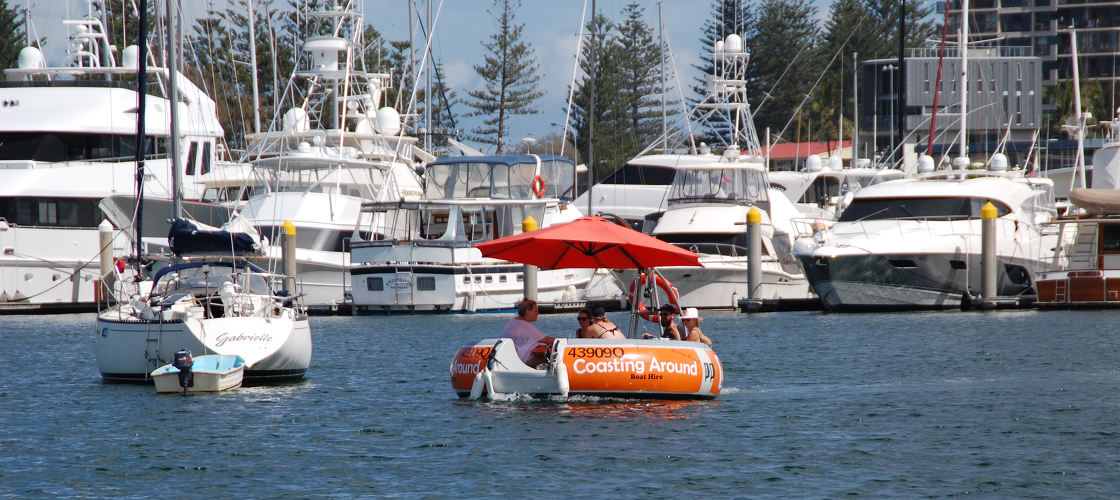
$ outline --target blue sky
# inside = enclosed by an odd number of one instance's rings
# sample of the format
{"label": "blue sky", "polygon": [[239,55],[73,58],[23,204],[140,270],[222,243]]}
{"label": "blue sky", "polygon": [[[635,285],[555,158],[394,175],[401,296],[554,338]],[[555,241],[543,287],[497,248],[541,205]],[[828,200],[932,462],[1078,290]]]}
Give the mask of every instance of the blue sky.
{"label": "blue sky", "polygon": [[[539,114],[514,118],[509,138],[515,142],[526,136],[542,137],[554,133],[561,133],[580,26],[585,0],[524,0],[517,16],[518,21],[525,25],[524,39],[534,47],[541,72],[541,90],[546,94],[538,103]],[[433,14],[439,8],[439,15],[435,22],[434,53],[444,67],[447,84],[463,97],[467,90],[480,88],[482,83],[471,67],[480,61],[486,50],[482,45],[494,31],[492,18],[487,11],[491,6],[491,0],[443,0],[432,0]],[[661,5],[665,28],[684,86],[690,85],[694,74],[692,67],[699,59],[699,36],[711,9],[711,0],[662,0]],[[31,11],[37,31],[54,41],[48,55],[63,48],[64,31],[60,30],[60,20],[68,14],[77,16],[79,7],[84,13],[84,1],[33,0]],[[392,40],[403,40],[408,38],[408,5],[406,0],[364,0],[366,21]],[[632,0],[597,0],[597,9],[613,20],[621,20],[621,10]],[[224,7],[224,0],[181,0],[185,14],[189,17],[201,15],[210,3]],[[644,7],[647,23],[656,28],[658,7],[657,0],[639,0],[639,4]],[[476,119],[465,119],[466,107],[458,105],[455,110],[462,129],[468,130],[478,125]],[[422,0],[418,0],[420,9],[427,9]],[[22,4],[25,0],[18,0],[9,4]],[[822,0],[816,0],[819,5],[828,5]],[[148,0],[161,3],[165,0]],[[585,1],[590,10],[590,0]]]}

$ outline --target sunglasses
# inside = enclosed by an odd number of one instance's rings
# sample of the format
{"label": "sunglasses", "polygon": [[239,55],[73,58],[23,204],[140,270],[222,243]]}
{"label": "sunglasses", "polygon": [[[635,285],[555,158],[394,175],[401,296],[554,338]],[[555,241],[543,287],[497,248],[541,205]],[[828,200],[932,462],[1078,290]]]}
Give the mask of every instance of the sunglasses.
{"label": "sunglasses", "polygon": [[585,321],[589,321],[590,319],[589,317],[583,316],[579,316],[577,320],[581,322]]}

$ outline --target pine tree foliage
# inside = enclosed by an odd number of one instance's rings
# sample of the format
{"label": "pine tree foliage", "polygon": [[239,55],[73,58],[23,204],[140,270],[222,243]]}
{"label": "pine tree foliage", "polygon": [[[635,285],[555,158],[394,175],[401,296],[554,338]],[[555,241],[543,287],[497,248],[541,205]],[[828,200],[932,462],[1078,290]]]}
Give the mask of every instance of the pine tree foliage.
{"label": "pine tree foliage", "polygon": [[[899,26],[897,1],[877,0],[836,0],[830,8],[829,17],[825,24],[822,43],[817,49],[817,59],[823,66],[824,77],[814,93],[810,113],[815,137],[837,139],[837,117],[847,114],[850,118],[853,105],[852,90],[850,86],[852,55],[857,52],[859,61],[897,58]],[[923,47],[927,41],[939,37],[937,25],[931,17],[932,8],[925,2],[910,0],[905,5],[906,39],[905,48]],[[845,137],[851,137],[853,132],[850,119],[845,122]]]}
{"label": "pine tree foliage", "polygon": [[[576,148],[582,152],[591,151],[590,146],[594,144],[595,179],[611,170],[623,161],[619,145],[624,134],[620,122],[625,106],[621,90],[622,85],[617,70],[621,52],[615,26],[603,14],[596,14],[587,26],[588,38],[582,49],[580,64],[582,75],[573,100],[573,130],[576,135]],[[592,108],[592,90],[594,86],[594,107]],[[589,127],[594,121],[594,128]]]}
{"label": "pine tree foliage", "polygon": [[[662,53],[659,40],[655,39],[653,30],[643,19],[644,11],[637,2],[626,5],[623,12],[625,19],[618,27],[618,66],[623,116],[628,122],[625,128],[627,132],[620,145],[624,157],[632,156],[658,139],[662,132],[662,87],[668,88],[668,82],[663,82]],[[676,101],[667,98],[664,106],[666,110],[675,108]]]}
{"label": "pine tree foliage", "polygon": [[[594,147],[595,179],[617,168],[660,139],[662,126],[662,50],[653,30],[644,19],[643,9],[636,3],[630,3],[622,10],[622,23],[616,24],[599,12],[586,26],[587,38],[581,49],[580,66],[581,77],[576,84],[569,123],[573,133],[577,150],[585,156],[589,149],[591,119],[594,119]],[[670,99],[666,101],[667,121],[675,120],[677,103]],[[590,109],[593,86],[595,99],[593,117]],[[666,92],[672,91],[667,83]]]}
{"label": "pine tree foliage", "polygon": [[773,134],[786,139],[785,128],[801,113],[805,98],[818,78],[821,67],[813,49],[818,33],[815,8],[809,0],[764,0],[756,10],[757,30],[745,44],[752,53],[748,76],[750,92],[757,130],[761,131],[769,128]]}
{"label": "pine tree foliage", "polygon": [[514,116],[535,114],[540,112],[531,105],[544,94],[539,89],[540,74],[534,51],[530,45],[522,40],[524,25],[517,22],[516,11],[521,5],[518,0],[494,0],[489,12],[495,21],[497,30],[483,46],[487,51],[483,63],[474,65],[474,70],[483,79],[484,89],[467,91],[469,98],[464,103],[472,109],[466,116],[484,116],[483,124],[472,130],[476,141],[495,146],[497,154],[501,154],[507,142],[510,118]]}
{"label": "pine tree foliage", "polygon": [[10,6],[6,0],[0,0],[0,68],[9,68],[14,67],[20,51],[26,44],[26,33],[24,25],[23,8]]}

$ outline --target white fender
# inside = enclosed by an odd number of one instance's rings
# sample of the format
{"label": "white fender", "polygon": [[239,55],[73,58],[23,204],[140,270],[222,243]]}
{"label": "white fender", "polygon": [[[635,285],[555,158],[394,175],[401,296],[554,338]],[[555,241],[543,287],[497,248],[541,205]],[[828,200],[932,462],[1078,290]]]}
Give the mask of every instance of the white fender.
{"label": "white fender", "polygon": [[562,397],[567,397],[570,389],[570,385],[567,372],[566,367],[562,361],[558,361],[553,365],[555,372],[558,389]]}
{"label": "white fender", "polygon": [[495,391],[492,379],[491,371],[488,368],[484,370],[484,376],[487,394],[488,399],[492,401],[495,399]]}
{"label": "white fender", "polygon": [[486,385],[483,374],[488,372],[488,369],[484,369],[475,375],[470,394],[470,399],[475,400],[479,399],[482,394],[482,392]]}

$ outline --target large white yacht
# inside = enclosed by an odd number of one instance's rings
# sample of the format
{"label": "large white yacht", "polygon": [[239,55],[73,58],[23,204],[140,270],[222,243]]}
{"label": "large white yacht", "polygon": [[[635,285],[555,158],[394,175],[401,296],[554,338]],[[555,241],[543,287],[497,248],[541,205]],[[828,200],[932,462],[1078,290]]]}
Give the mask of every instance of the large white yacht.
{"label": "large white yacht", "polygon": [[[309,35],[302,47],[304,56],[286,93],[303,105],[286,110],[269,131],[247,135],[249,158],[254,168],[254,178],[244,187],[254,192],[243,201],[226,190],[226,202],[239,206],[239,214],[251,222],[269,242],[279,243],[280,228],[287,220],[296,225],[298,272],[308,308],[334,310],[347,302],[350,286],[348,242],[357,224],[369,232],[364,238],[387,232],[375,213],[361,211],[362,202],[374,200],[397,200],[403,197],[418,197],[424,192],[416,167],[434,158],[416,145],[416,138],[403,135],[401,117],[393,107],[381,106],[384,91],[391,85],[390,74],[367,72],[359,56],[364,47],[362,14],[351,4],[344,8],[317,10],[305,13]],[[272,267],[280,260],[280,245],[266,245],[265,254]]]}
{"label": "large white yacht", "polygon": [[[716,308],[736,308],[739,300],[748,297],[748,244],[747,213],[753,207],[761,211],[763,252],[760,287],[756,290],[758,299],[804,299],[812,297],[808,285],[790,252],[793,229],[792,220],[800,215],[794,205],[778,189],[770,187],[761,145],[755,130],[745,84],[749,53],[744,50],[739,36],[733,34],[715,44],[713,55],[715,70],[705,100],[695,105],[698,121],[727,133],[727,144],[719,154],[713,154],[707,146],[692,148],[687,153],[640,156],[629,163],[671,167],[675,175],[666,195],[666,210],[648,216],[645,232],[698,253],[703,268],[661,268],[659,272],[677,288],[681,307]],[[623,282],[633,281],[637,273],[623,273]]]}
{"label": "large white yacht", "polygon": [[860,189],[835,224],[798,240],[793,250],[813,287],[826,307],[832,310],[955,308],[979,293],[981,278],[981,208],[990,201],[997,210],[996,256],[999,266],[997,290],[999,296],[1035,296],[1033,274],[1047,269],[1058,241],[1057,229],[1043,225],[1055,216],[1052,180],[1045,178],[1026,178],[1021,171],[1007,171],[997,155],[994,168],[983,170],[928,171],[913,178],[892,181]]}
{"label": "large white yacht", "polygon": [[[109,39],[97,2],[89,1],[83,18],[63,21],[69,30],[65,62],[50,66],[38,47],[25,47],[20,53],[17,68],[4,69],[5,81],[0,84],[0,214],[0,311],[24,310],[94,310],[99,250],[98,225],[104,217],[98,207],[100,199],[115,195],[136,195],[135,162],[138,93],[134,83],[139,57],[136,46],[126,47],[119,55]],[[223,131],[216,116],[215,103],[183,75],[177,73],[178,105],[183,196],[195,200],[202,194],[198,178],[216,165]],[[171,196],[171,164],[168,157],[170,131],[168,88],[169,69],[149,64],[145,126],[149,151],[145,171],[145,197],[168,200]],[[119,232],[112,245],[119,256],[131,245]]]}
{"label": "large white yacht", "polygon": [[[793,221],[802,214],[779,190],[770,187],[761,157],[754,155],[736,155],[731,151],[721,155],[665,155],[661,160],[676,163],[677,172],[669,190],[667,210],[658,217],[649,234],[699,254],[702,268],[666,267],[658,269],[677,289],[681,307],[714,308],[736,308],[740,300],[748,297],[748,239],[747,214],[754,207],[760,212],[762,244],[761,281],[757,293],[758,299],[806,299],[812,296],[806,280],[791,253]],[[636,278],[635,273],[624,273],[624,282]]]}
{"label": "large white yacht", "polygon": [[[504,155],[443,158],[427,165],[424,197],[366,203],[366,214],[378,214],[390,223],[388,234],[369,241],[354,241],[351,245],[353,300],[358,312],[470,312],[512,309],[524,295],[523,266],[483,256],[473,244],[522,232],[524,221],[530,216],[540,228],[574,220],[582,215],[569,201],[574,185],[575,165],[567,158],[549,155]],[[537,276],[540,303],[581,302],[593,299],[617,300],[619,289],[609,274],[590,269],[539,270]]]}

